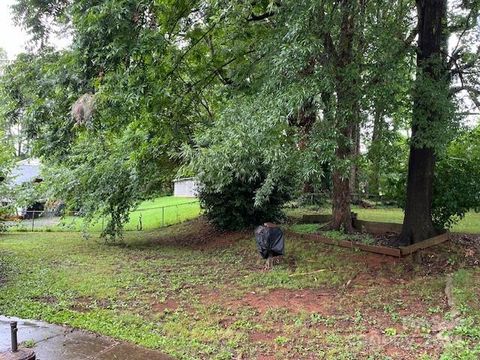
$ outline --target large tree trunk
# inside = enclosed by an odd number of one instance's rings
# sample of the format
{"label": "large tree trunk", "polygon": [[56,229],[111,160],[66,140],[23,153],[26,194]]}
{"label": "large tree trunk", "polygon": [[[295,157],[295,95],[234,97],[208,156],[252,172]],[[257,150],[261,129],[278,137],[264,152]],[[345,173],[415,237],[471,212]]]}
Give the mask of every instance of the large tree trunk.
{"label": "large tree trunk", "polygon": [[342,20],[338,51],[336,82],[337,108],[336,114],[337,140],[336,158],[337,164],[335,164],[333,174],[333,192],[332,207],[333,217],[331,225],[333,229],[342,229],[346,232],[352,232],[351,206],[351,188],[350,186],[351,168],[344,166],[352,160],[353,150],[352,137],[354,128],[358,122],[359,103],[358,103],[356,86],[358,86],[355,73],[354,43],[356,0],[344,0],[341,2],[342,12]]}
{"label": "large tree trunk", "polygon": [[[400,241],[405,244],[417,243],[435,235],[436,231],[433,224],[431,211],[432,203],[434,170],[435,166],[435,154],[434,149],[426,145],[424,139],[428,137],[428,129],[433,127],[441,116],[442,106],[436,107],[435,100],[423,98],[439,95],[432,93],[436,90],[441,89],[448,91],[448,71],[445,65],[446,43],[446,18],[447,4],[446,0],[417,0],[418,26],[417,81],[414,97],[413,111],[412,138],[409,161],[405,214]],[[425,92],[425,83],[436,84],[441,87],[432,87]]]}
{"label": "large tree trunk", "polygon": [[[351,205],[350,173],[345,173],[345,169],[336,165],[332,175],[333,185],[332,208],[332,215],[333,213],[331,228],[337,230],[341,229],[346,232],[352,232]],[[337,162],[344,163],[350,160],[352,155],[352,147],[348,140],[351,140],[352,132],[352,126],[344,125],[342,129],[337,145],[337,148],[335,153]]]}
{"label": "large tree trunk", "polygon": [[409,244],[419,242],[436,235],[432,220],[431,208],[433,189],[433,175],[435,163],[435,158],[433,149],[411,147],[410,152],[407,186],[407,200],[402,231],[400,238],[403,244]]}

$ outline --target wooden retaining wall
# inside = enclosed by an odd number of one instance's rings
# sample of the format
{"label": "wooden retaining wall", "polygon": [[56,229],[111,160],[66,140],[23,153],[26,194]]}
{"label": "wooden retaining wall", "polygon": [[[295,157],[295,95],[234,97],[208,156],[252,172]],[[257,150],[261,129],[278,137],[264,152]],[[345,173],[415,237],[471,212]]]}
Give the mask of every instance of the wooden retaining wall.
{"label": "wooden retaining wall", "polygon": [[[449,234],[448,232],[409,246],[392,247],[362,244],[354,241],[338,240],[330,239],[318,234],[304,234],[288,231],[287,234],[301,238],[317,241],[325,244],[334,245],[346,248],[355,248],[364,251],[379,254],[397,257],[401,257],[410,255],[419,250],[424,249],[441,244],[449,240]],[[373,234],[396,233],[401,233],[402,224],[376,222],[354,219],[353,225],[356,230]],[[328,223],[331,219],[331,215],[304,215],[302,219],[302,223],[317,223],[321,224]]]}
{"label": "wooden retaining wall", "polygon": [[402,224],[394,223],[388,223],[358,220],[357,219],[353,221],[353,225],[355,229],[361,232],[365,232],[377,235],[377,234],[394,233],[400,233],[402,228]]}
{"label": "wooden retaining wall", "polygon": [[[402,225],[397,223],[390,223],[369,221],[353,219],[353,227],[357,230],[362,232],[366,232],[374,234],[382,234],[391,232],[396,233],[400,233],[401,231]],[[301,223],[317,223],[322,224],[327,223],[331,221],[331,215],[307,214],[309,215],[303,215]]]}

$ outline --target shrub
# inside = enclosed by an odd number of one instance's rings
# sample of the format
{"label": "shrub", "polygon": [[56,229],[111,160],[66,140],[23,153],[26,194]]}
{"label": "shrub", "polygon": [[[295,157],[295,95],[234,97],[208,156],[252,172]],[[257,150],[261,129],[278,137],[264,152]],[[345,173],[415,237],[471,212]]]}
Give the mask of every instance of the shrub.
{"label": "shrub", "polygon": [[[289,191],[281,190],[276,185],[266,200],[259,205],[255,205],[255,194],[262,185],[266,177],[260,177],[251,181],[236,179],[218,189],[215,183],[204,183],[199,192],[200,203],[208,219],[220,228],[230,230],[236,230],[248,227],[248,226],[261,224],[265,222],[277,222],[283,219],[282,205],[291,198]],[[282,179],[283,185],[287,183],[288,179]]]}
{"label": "shrub", "polygon": [[432,206],[432,213],[435,226],[440,229],[447,229],[463,218],[467,212],[471,210],[480,211],[480,127],[463,134],[453,141],[448,147],[446,156],[438,161],[436,169],[434,184],[434,198]]}
{"label": "shrub", "polygon": [[259,107],[254,116],[243,107],[232,107],[222,115],[213,127],[203,130],[196,136],[196,148],[185,147],[184,157],[190,159],[189,171],[193,171],[201,185],[199,193],[201,204],[208,218],[219,227],[225,229],[239,229],[269,221],[279,221],[282,217],[282,205],[290,199],[300,178],[299,171],[298,151],[295,137],[288,134],[288,125],[280,116],[273,118]]}

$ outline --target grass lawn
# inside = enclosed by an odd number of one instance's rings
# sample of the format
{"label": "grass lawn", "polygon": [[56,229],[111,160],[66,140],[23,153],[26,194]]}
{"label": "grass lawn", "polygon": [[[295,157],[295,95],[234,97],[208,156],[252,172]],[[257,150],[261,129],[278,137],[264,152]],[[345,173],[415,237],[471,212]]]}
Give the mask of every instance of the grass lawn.
{"label": "grass lawn", "polygon": [[[258,260],[252,233],[218,233],[200,219],[152,231],[128,232],[123,246],[108,246],[93,238],[87,241],[77,233],[16,233],[0,235],[0,314],[43,320],[89,330],[160,350],[180,359],[476,359],[480,357],[480,271],[474,261],[480,257],[480,249],[474,248],[469,252],[450,243],[424,251],[422,264],[414,264],[408,259],[397,259],[328,246],[305,240],[288,238],[285,257],[269,272],[262,271],[263,262]],[[454,309],[448,306],[445,299],[446,273],[453,273]]]}
{"label": "grass lawn", "polygon": [[[125,230],[132,231],[139,229],[141,220],[143,230],[152,230],[163,226],[175,224],[180,222],[198,217],[200,210],[199,201],[195,198],[185,198],[179,197],[167,196],[141,203],[138,208],[130,213],[130,221],[125,226]],[[83,219],[76,217],[67,217],[62,220],[60,225],[49,227],[50,231],[79,231],[83,229]],[[97,232],[102,230],[102,219],[92,225],[87,229],[92,232]]]}
{"label": "grass lawn", "polygon": [[[402,209],[396,208],[382,208],[366,209],[355,206],[353,206],[352,211],[356,212],[360,220],[374,221],[381,222],[402,223],[404,214]],[[452,232],[470,233],[475,234],[480,233],[480,213],[468,212],[464,218],[451,229]],[[314,213],[327,214],[331,213],[331,208],[322,208],[320,209],[312,207],[310,208],[288,209],[286,213],[294,217],[300,217],[304,214],[310,214]]]}

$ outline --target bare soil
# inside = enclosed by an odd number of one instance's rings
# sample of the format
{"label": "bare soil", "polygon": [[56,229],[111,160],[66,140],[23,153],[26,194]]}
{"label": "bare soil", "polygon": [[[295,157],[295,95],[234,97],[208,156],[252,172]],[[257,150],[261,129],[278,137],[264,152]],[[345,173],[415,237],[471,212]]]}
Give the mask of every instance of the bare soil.
{"label": "bare soil", "polygon": [[[127,269],[129,277],[140,280],[115,289],[108,301],[94,294],[74,297],[71,309],[86,317],[93,307],[144,317],[146,321],[155,321],[160,333],[184,352],[187,343],[205,344],[214,349],[226,348],[234,354],[234,359],[378,359],[386,357],[399,360],[417,359],[425,353],[432,359],[439,359],[447,343],[441,336],[455,324],[446,320],[446,314],[451,310],[445,291],[445,274],[453,274],[457,269],[478,267],[480,256],[480,235],[452,234],[449,242],[421,251],[418,263],[412,257],[398,258],[332,246],[288,235],[286,241],[286,255],[279,260],[271,271],[263,271],[264,263],[256,252],[253,231],[239,232],[223,232],[215,230],[209,223],[202,219],[179,225],[170,232],[152,233],[135,248],[129,248],[110,259],[114,273]],[[34,303],[55,304],[57,299],[35,294]],[[192,358],[212,358],[211,354],[192,353]],[[62,264],[55,255],[52,261],[53,268]]]}
{"label": "bare soil", "polygon": [[402,245],[399,240],[399,234],[395,233],[386,233],[384,234],[374,235],[370,235],[374,238],[375,242],[374,245],[391,247],[395,247],[396,248]]}
{"label": "bare soil", "polygon": [[[365,345],[365,359],[372,353],[381,353],[393,359],[417,359],[419,353],[427,353],[433,358],[439,357],[445,344],[437,337],[444,331],[452,328],[439,314],[431,313],[432,304],[421,300],[410,289],[419,277],[449,273],[461,267],[474,267],[479,265],[480,253],[480,236],[464,234],[451,234],[451,241],[420,252],[420,264],[409,258],[401,259],[362,252],[346,252],[342,261],[354,265],[359,270],[340,288],[323,287],[308,289],[280,289],[248,291],[241,295],[233,295],[226,291],[197,289],[202,303],[206,305],[215,304],[231,310],[234,315],[220,320],[220,325],[226,329],[235,322],[236,314],[243,308],[254,308],[258,323],[262,323],[270,310],[283,310],[291,316],[304,312],[335,319],[334,329],[336,333],[346,337],[358,335]],[[273,349],[278,348],[277,338],[285,333],[285,325],[280,321],[275,321],[269,331],[255,330],[250,332],[249,341]],[[203,244],[192,245],[209,248],[226,248],[246,235],[245,233],[213,233]],[[333,329],[330,325],[307,322],[303,325],[326,334]],[[377,238],[379,245],[391,245],[395,243],[396,234],[386,234]],[[447,299],[443,295],[435,301],[441,311],[448,311]],[[359,329],[350,315],[357,313],[361,315],[363,325]],[[265,353],[258,354],[257,359],[274,359],[273,351],[266,350]],[[284,257],[282,261],[295,271],[295,258]],[[389,300],[384,303],[372,303],[369,299],[380,299],[387,293]],[[393,302],[401,305],[390,313],[386,310]],[[400,274],[394,270],[399,264],[403,270]],[[457,259],[452,262],[452,255]],[[259,268],[252,271],[263,271]]]}

